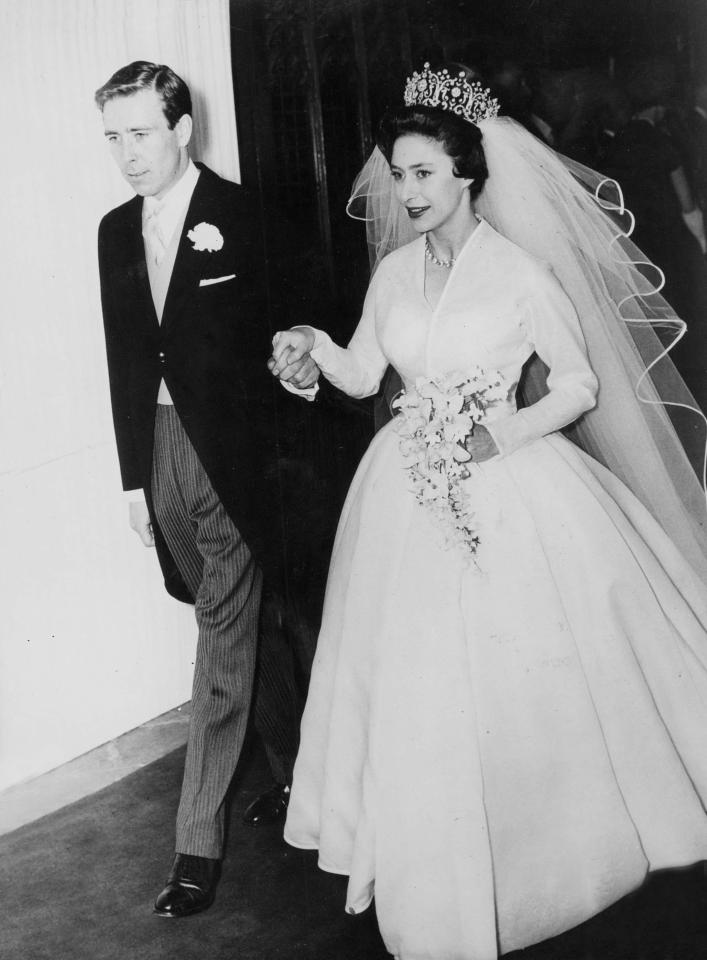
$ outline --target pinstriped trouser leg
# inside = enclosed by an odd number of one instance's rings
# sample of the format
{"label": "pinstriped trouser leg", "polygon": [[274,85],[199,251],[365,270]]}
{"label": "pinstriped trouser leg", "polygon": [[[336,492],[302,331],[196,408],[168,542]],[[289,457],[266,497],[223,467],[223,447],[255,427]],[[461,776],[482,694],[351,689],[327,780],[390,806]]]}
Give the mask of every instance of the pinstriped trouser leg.
{"label": "pinstriped trouser leg", "polygon": [[261,737],[275,783],[290,784],[299,741],[299,726],[302,708],[301,697],[295,678],[295,664],[289,636],[284,620],[291,612],[280,597],[270,594],[266,591],[261,607],[259,652],[253,713],[255,729]]}
{"label": "pinstriped trouser leg", "polygon": [[182,790],[177,819],[176,852],[214,858],[222,857],[224,825],[224,798],[240,754],[248,720],[255,669],[262,576],[240,534],[217,497],[173,407],[160,405],[157,409],[153,463],[152,489],[156,516],[172,556],[196,600],[195,612],[199,631],[193,683],[192,709]]}

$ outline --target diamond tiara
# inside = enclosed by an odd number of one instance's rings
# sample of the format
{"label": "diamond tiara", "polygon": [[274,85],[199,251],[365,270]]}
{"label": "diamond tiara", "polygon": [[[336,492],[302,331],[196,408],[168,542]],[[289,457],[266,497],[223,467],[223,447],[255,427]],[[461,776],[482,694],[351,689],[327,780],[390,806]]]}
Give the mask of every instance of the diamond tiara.
{"label": "diamond tiara", "polygon": [[483,120],[496,118],[499,111],[499,104],[496,98],[492,97],[488,88],[483,88],[479,81],[468,82],[463,71],[456,76],[451,76],[445,67],[439,72],[430,71],[430,63],[425,62],[421,73],[416,71],[407,80],[404,95],[405,106],[426,106],[450,111],[462,117],[469,122],[476,124]]}

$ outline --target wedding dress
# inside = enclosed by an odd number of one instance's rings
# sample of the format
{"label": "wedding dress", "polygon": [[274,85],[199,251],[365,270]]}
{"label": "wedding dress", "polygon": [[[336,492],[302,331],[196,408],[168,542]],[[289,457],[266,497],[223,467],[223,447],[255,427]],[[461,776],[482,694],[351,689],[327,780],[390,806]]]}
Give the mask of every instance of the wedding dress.
{"label": "wedding dress", "polygon": [[[300,848],[317,848],[322,869],[350,876],[346,909],[358,913],[374,901],[386,948],[401,960],[487,960],[558,934],[585,920],[640,885],[648,871],[707,860],[707,598],[705,586],[650,513],[616,477],[558,432],[594,405],[597,389],[574,308],[549,269],[481,222],[467,242],[435,307],[425,299],[423,236],[385,257],[372,279],[360,324],[346,350],[318,330],[313,355],[327,379],[354,397],[374,394],[389,362],[409,389],[417,379],[482,368],[508,385],[508,400],[491,406],[485,422],[501,453],[471,468],[467,484],[480,543],[473,558],[447,543],[436,519],[411,493],[394,422],[376,435],[353,480],[338,528],[286,826],[286,841]],[[550,369],[547,396],[517,411],[514,396],[524,362],[536,351]]]}

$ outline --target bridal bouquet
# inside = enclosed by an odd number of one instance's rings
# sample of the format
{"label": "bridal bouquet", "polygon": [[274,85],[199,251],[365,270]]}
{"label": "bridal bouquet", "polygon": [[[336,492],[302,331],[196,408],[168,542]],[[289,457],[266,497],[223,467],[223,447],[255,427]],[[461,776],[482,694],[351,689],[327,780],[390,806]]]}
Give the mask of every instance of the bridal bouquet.
{"label": "bridal bouquet", "polygon": [[497,372],[490,374],[476,367],[471,374],[453,373],[431,379],[417,378],[414,389],[403,391],[391,404],[399,413],[394,422],[394,428],[400,436],[400,448],[416,499],[433,515],[446,535],[448,547],[456,545],[472,555],[476,553],[480,540],[473,524],[472,504],[467,485],[462,482],[471,476],[468,464],[472,458],[463,445],[465,440],[473,434],[474,425],[483,420],[489,407],[507,397],[507,389],[502,386],[502,375]]}

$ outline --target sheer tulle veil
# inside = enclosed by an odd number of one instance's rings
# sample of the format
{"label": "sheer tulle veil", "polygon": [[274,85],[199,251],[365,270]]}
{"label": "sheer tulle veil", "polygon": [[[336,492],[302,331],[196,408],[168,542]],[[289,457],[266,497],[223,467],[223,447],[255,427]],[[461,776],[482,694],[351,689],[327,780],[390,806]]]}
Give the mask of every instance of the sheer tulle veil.
{"label": "sheer tulle veil", "polygon": [[[590,361],[600,383],[597,405],[567,432],[573,440],[622,480],[647,507],[698,572],[707,579],[707,511],[705,497],[705,419],[669,357],[669,350],[684,334],[685,326],[661,295],[662,275],[630,240],[632,217],[623,205],[620,187],[596,172],[554,152],[509,117],[479,121],[490,176],[475,204],[476,212],[497,231],[551,267],[574,304],[582,326]],[[351,216],[365,220],[373,270],[388,252],[418,237],[402,207],[397,203],[388,164],[377,147],[354,183],[347,209]],[[537,357],[527,366],[522,387],[524,403],[531,403],[545,391],[545,369]]]}

